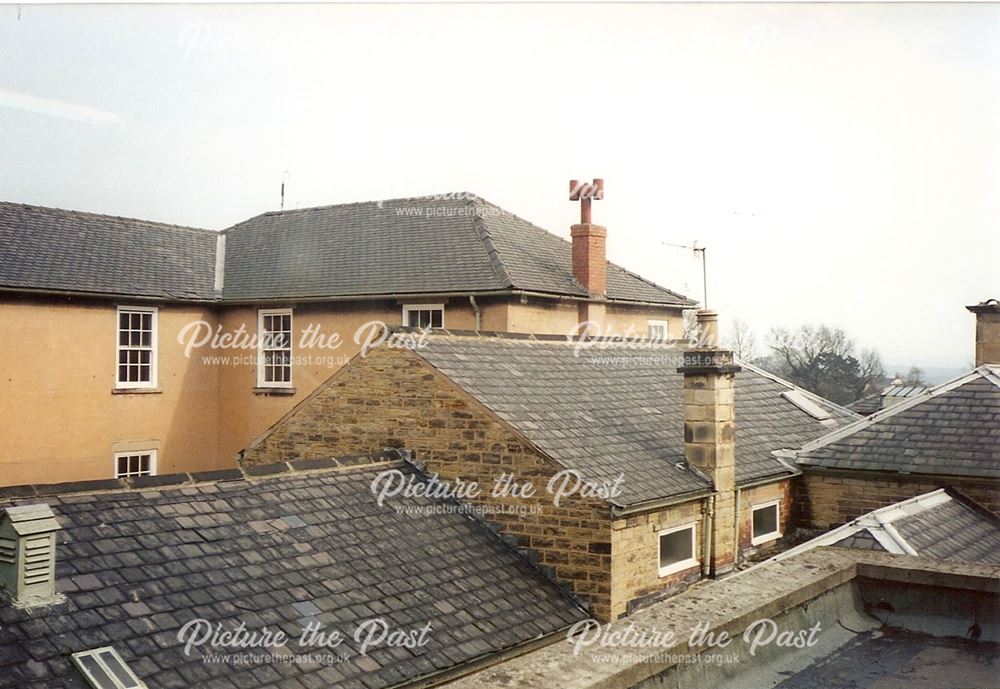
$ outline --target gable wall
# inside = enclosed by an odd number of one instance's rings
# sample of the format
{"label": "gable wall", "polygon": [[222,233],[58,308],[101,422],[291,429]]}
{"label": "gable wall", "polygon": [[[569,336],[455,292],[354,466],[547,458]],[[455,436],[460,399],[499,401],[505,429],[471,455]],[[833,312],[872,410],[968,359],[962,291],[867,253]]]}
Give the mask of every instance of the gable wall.
{"label": "gable wall", "polygon": [[[410,350],[380,347],[356,359],[244,454],[244,463],[250,465],[304,458],[319,458],[380,451],[387,447],[403,447],[414,452],[416,461],[425,463],[428,471],[448,481],[477,482],[483,495],[466,501],[481,508],[483,516],[515,541],[577,596],[589,602],[593,613],[601,619],[609,619],[611,604],[611,526],[608,505],[601,500],[570,496],[556,508],[545,488],[548,481],[561,468],[547,460],[500,421]],[[506,472],[519,482],[531,481],[537,494],[529,498],[490,495],[495,480]]]}
{"label": "gable wall", "polygon": [[806,530],[826,531],[849,522],[870,511],[944,487],[954,487],[989,510],[1000,515],[1000,481],[935,477],[906,476],[897,478],[873,473],[859,472],[829,472],[812,470],[804,466],[804,474],[798,478],[795,488],[798,526]]}

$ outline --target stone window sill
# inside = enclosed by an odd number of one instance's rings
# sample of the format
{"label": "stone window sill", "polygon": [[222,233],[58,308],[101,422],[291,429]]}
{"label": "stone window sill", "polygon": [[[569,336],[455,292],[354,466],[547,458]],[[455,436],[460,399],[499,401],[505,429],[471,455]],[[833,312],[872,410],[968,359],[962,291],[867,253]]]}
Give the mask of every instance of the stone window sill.
{"label": "stone window sill", "polygon": [[288,387],[256,387],[252,389],[255,395],[270,396],[292,396],[296,394],[296,389]]}
{"label": "stone window sill", "polygon": [[111,392],[114,395],[148,394],[162,394],[163,390],[160,388],[113,388]]}

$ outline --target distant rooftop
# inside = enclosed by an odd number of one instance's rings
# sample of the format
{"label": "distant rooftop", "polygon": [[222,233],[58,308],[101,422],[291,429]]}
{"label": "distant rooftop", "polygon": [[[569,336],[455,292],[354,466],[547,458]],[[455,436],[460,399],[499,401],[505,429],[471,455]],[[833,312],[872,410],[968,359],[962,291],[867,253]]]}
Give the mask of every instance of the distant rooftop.
{"label": "distant rooftop", "polygon": [[1000,477],[1000,442],[996,433],[1000,425],[1000,367],[985,365],[960,377],[896,404],[806,444],[797,455],[798,464],[807,467],[995,478]]}
{"label": "distant rooftop", "polygon": [[[12,203],[0,203],[0,288],[153,297],[175,300],[236,301],[306,298],[354,298],[457,294],[531,293],[556,297],[587,297],[588,291],[572,276],[571,243],[470,193],[346,204],[265,213],[218,232],[132,219]],[[609,262],[606,267],[608,300],[682,307],[694,306],[696,302]]]}

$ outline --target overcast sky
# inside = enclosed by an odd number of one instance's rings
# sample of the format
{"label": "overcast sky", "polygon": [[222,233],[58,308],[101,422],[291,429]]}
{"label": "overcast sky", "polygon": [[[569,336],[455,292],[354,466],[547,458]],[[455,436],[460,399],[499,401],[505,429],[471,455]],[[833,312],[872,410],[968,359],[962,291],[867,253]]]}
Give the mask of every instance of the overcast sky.
{"label": "overcast sky", "polygon": [[701,275],[689,253],[663,243],[708,245],[709,306],[747,322],[763,337],[769,327],[821,323],[844,327],[861,345],[877,348],[889,365],[966,366],[972,362],[973,317],[962,307],[1000,294],[1000,11],[997,5],[643,5],[95,6],[3,6],[0,14],[0,199],[158,220],[218,229],[277,206],[283,171],[288,171],[288,208],[469,190],[565,237],[579,212],[565,197],[569,178],[605,177],[607,198],[595,205],[594,221],[607,225],[610,258],[668,287],[701,298]]}

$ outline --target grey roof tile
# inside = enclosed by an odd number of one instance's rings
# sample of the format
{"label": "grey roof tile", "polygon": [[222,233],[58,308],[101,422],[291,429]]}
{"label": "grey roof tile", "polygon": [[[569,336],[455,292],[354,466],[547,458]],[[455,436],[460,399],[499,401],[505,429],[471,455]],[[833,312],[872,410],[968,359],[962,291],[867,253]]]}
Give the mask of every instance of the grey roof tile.
{"label": "grey roof tile", "polygon": [[[459,199],[410,199],[331,206],[263,214],[228,229],[224,298],[233,300],[278,297],[376,295],[522,290],[564,295],[586,296],[586,292],[571,274],[571,243],[479,198]],[[608,298],[683,306],[694,302],[608,263]]]}
{"label": "grey roof tile", "polygon": [[882,411],[806,446],[797,457],[801,465],[839,469],[1000,478],[1000,378],[986,366],[967,375],[938,387],[923,395]]}
{"label": "grey roof tile", "polygon": [[[0,670],[0,688],[22,689],[38,679],[47,687],[82,686],[82,679],[66,660],[71,653],[111,644],[150,687],[251,686],[260,689],[294,686],[385,687],[559,630],[586,615],[483,525],[456,513],[399,514],[389,503],[379,507],[370,489],[376,468],[291,474],[225,483],[226,491],[204,492],[177,487],[146,491],[127,490],[84,496],[46,496],[64,528],[58,534],[59,583],[67,592],[66,602],[46,608],[23,610],[0,604],[1,640],[12,664]],[[302,664],[244,666],[201,662],[200,655],[184,656],[176,630],[195,618],[235,624],[243,620],[249,628],[280,627],[299,636],[302,618],[318,620],[349,637],[366,617],[382,617],[395,629],[433,623],[427,646],[403,653],[381,650],[364,657],[357,654],[331,668]],[[189,525],[190,514],[231,522],[220,538],[204,541]],[[251,525],[256,520],[285,521],[291,504],[309,527],[260,532]],[[143,565],[121,568],[114,559],[134,555]],[[158,539],[147,546],[126,525]],[[416,499],[414,506],[431,507],[431,500]],[[444,600],[453,607],[446,613],[437,604]]]}
{"label": "grey roof tile", "polygon": [[0,203],[0,287],[54,290],[161,298],[214,300],[214,268],[217,232],[140,220],[4,202]]}
{"label": "grey roof tile", "polygon": [[[558,339],[443,334],[431,334],[417,353],[502,418],[553,459],[593,481],[613,481],[620,473],[626,476],[621,495],[611,501],[626,505],[703,490],[708,485],[705,479],[679,463],[685,461],[683,437],[683,376],[677,372],[681,351],[664,345],[603,345],[576,351],[573,343]],[[797,448],[829,429],[781,395],[794,386],[748,367],[736,376],[737,480],[741,482],[792,473],[790,469],[772,456],[772,450]],[[834,404],[815,398],[842,425],[858,417]]]}
{"label": "grey roof tile", "polygon": [[[413,295],[448,292],[534,291],[556,295],[586,296],[586,290],[572,277],[571,243],[477,197],[462,194],[460,198],[416,199],[358,203],[265,213],[227,229],[223,294],[214,293],[217,232],[132,219],[0,202],[0,287],[70,291],[166,298],[173,300],[244,300],[377,295]],[[691,307],[695,302],[608,262],[607,295],[609,299]]]}

